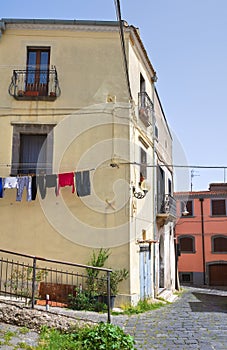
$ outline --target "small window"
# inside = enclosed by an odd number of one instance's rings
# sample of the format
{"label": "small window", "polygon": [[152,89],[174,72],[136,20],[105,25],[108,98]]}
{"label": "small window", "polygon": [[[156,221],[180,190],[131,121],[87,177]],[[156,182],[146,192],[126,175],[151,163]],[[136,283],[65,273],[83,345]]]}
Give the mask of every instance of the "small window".
{"label": "small window", "polygon": [[217,200],[211,200],[211,211],[212,211],[211,215],[214,216],[226,216],[226,200],[224,199],[219,199]]}
{"label": "small window", "polygon": [[18,172],[21,174],[33,174],[37,172],[42,172],[43,170],[46,174],[46,160],[47,156],[46,151],[46,144],[47,134],[39,134],[35,135],[31,134],[20,134],[20,159]]}
{"label": "small window", "polygon": [[155,138],[158,139],[159,135],[159,131],[157,126],[155,124]]}
{"label": "small window", "polygon": [[212,252],[215,253],[227,253],[227,236],[219,235],[221,236],[214,236],[211,238],[212,242]]}
{"label": "small window", "polygon": [[195,253],[195,240],[193,236],[181,236],[180,238],[179,236],[179,240],[180,252],[183,253]]}
{"label": "small window", "polygon": [[193,283],[193,273],[191,272],[181,272],[180,275],[180,281],[183,283]]}
{"label": "small window", "polygon": [[147,154],[145,150],[141,147],[140,150],[140,164],[141,162],[140,167],[140,183],[143,179],[147,179]]}
{"label": "small window", "polygon": [[53,125],[20,124],[22,125],[14,125],[13,134],[12,161],[11,175],[14,176],[18,174],[24,174],[22,175],[40,173],[51,174],[52,170],[53,150]]}
{"label": "small window", "polygon": [[168,194],[171,195],[172,195],[172,182],[169,178],[168,180]]}
{"label": "small window", "polygon": [[[193,216],[193,201],[191,200],[189,201],[181,201],[181,216],[187,217],[189,216]],[[185,212],[188,212],[187,216],[186,214],[185,216]]]}

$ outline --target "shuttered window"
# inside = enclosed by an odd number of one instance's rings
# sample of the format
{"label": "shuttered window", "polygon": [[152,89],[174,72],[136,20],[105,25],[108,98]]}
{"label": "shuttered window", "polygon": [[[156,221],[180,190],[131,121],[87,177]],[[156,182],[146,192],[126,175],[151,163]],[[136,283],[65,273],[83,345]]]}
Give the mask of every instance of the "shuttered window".
{"label": "shuttered window", "polygon": [[212,240],[212,252],[215,253],[227,253],[227,236],[215,236],[211,238]]}
{"label": "shuttered window", "polygon": [[224,199],[220,199],[216,200],[211,200],[211,212],[212,216],[220,216],[218,215],[225,216],[226,214],[226,200]]}
{"label": "shuttered window", "polygon": [[42,172],[42,171],[46,172],[46,161],[47,157],[46,142],[47,135],[43,134],[34,135],[24,134],[20,134],[20,155],[19,174],[33,174],[37,172]]}
{"label": "shuttered window", "polygon": [[194,253],[195,251],[195,240],[193,236],[183,236],[179,237],[180,252],[183,253]]}

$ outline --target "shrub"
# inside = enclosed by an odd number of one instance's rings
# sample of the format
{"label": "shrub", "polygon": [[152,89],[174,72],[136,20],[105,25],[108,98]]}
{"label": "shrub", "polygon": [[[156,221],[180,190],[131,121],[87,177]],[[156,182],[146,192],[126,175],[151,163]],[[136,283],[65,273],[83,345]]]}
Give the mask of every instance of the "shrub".
{"label": "shrub", "polygon": [[135,350],[134,344],[135,342],[133,337],[127,334],[118,326],[111,324],[102,322],[97,325],[92,327],[88,326],[80,328],[75,327],[68,331],[68,333],[63,333],[57,330],[53,329],[49,329],[44,326],[41,331],[40,341],[37,350],[102,350]]}
{"label": "shrub", "polygon": [[107,350],[119,349],[124,350],[131,350],[135,349],[134,344],[134,338],[130,335],[126,334],[120,327],[112,324],[100,322],[97,326],[92,327],[86,327],[80,330],[75,336],[76,343],[78,347],[77,350],[96,350],[100,349]]}

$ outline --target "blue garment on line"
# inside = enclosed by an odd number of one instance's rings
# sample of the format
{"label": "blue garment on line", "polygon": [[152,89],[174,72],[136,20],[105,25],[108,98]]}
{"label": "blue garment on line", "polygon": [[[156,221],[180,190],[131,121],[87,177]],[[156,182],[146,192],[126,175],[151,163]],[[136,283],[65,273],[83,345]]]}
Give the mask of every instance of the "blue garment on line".
{"label": "blue garment on line", "polygon": [[4,188],[3,183],[3,178],[0,178],[0,198],[3,198],[4,189],[3,186]]}

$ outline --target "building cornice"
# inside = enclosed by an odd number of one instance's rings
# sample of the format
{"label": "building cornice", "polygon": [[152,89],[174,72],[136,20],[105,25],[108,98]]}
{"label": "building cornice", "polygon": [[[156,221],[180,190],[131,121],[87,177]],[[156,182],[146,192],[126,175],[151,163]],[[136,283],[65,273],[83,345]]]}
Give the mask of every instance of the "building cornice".
{"label": "building cornice", "polygon": [[[85,31],[94,32],[119,32],[119,23],[116,21],[100,21],[66,20],[60,20],[38,19],[2,19],[0,22],[4,28],[9,29],[16,29],[18,30],[22,29],[31,30],[47,30],[82,31],[87,32]],[[128,24],[124,21],[124,27],[127,31]]]}

